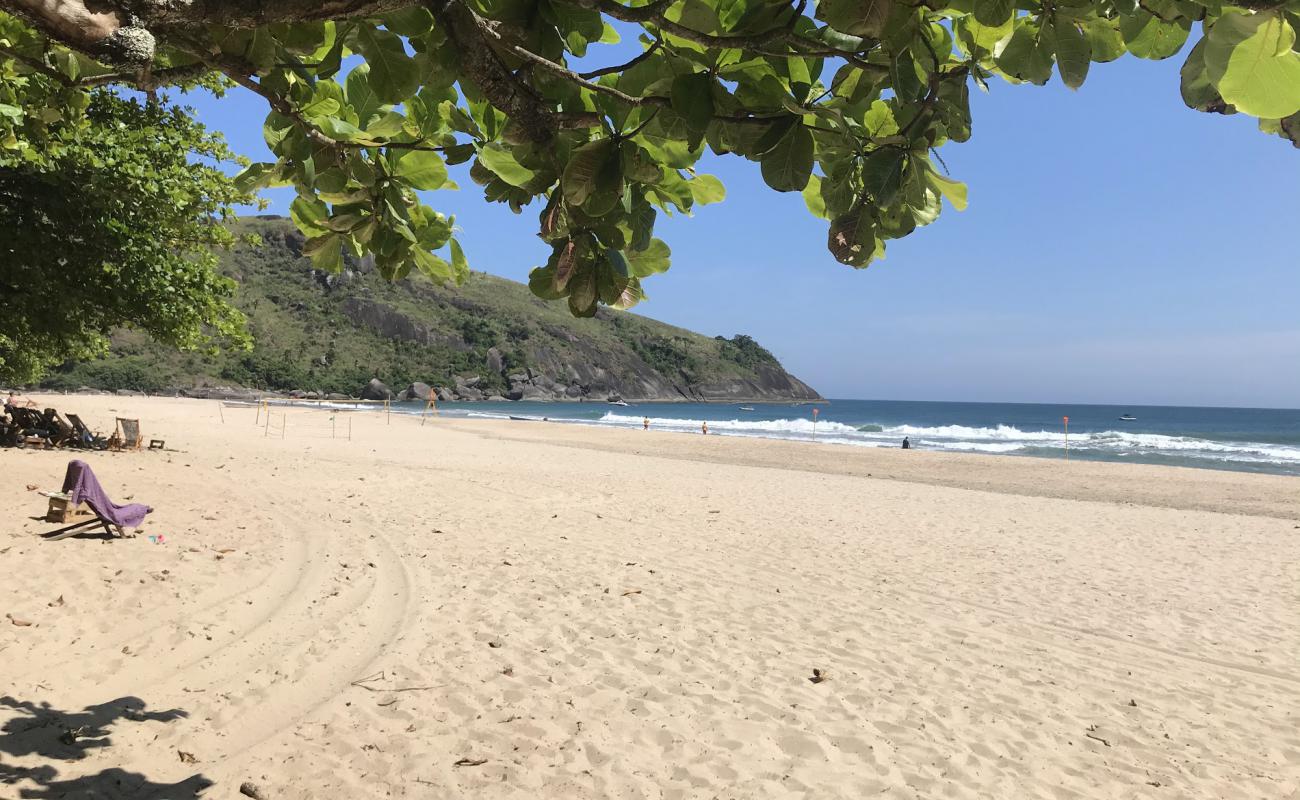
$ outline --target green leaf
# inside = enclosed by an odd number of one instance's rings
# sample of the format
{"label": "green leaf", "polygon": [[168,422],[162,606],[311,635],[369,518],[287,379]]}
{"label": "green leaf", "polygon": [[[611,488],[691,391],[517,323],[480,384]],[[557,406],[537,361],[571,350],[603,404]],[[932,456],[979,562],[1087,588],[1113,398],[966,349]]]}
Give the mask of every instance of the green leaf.
{"label": "green leaf", "polygon": [[652,238],[648,247],[643,250],[625,252],[629,267],[630,274],[638,278],[643,278],[647,276],[664,272],[669,269],[671,252],[667,244],[657,238]]}
{"label": "green leaf", "polygon": [[1300,111],[1300,55],[1292,50],[1296,39],[1295,31],[1282,16],[1272,13],[1234,13],[1224,13],[1209,31],[1204,57],[1209,79],[1226,101],[1247,114],[1266,119],[1280,119]]}
{"label": "green leaf", "polygon": [[832,221],[828,233],[828,249],[840,263],[860,268],[868,266],[878,252],[877,232],[869,207],[859,204],[848,212]]}
{"label": "green leaf", "polygon": [[415,150],[406,150],[397,160],[394,173],[417,190],[435,190],[440,188],[446,183],[448,175],[444,162],[436,152]]}
{"label": "green leaf", "polygon": [[931,167],[926,170],[926,179],[931,187],[949,201],[954,208],[959,211],[963,211],[968,207],[967,188],[965,184],[942,175],[941,175]]}
{"label": "green leaf", "polygon": [[531,292],[536,296],[544,300],[557,300],[563,297],[563,293],[555,288],[555,268],[550,266],[537,267],[530,271],[528,284]]}
{"label": "green leaf", "polygon": [[341,107],[340,103],[334,98],[323,97],[312,101],[301,108],[301,112],[305,117],[310,118],[334,116],[338,113]]}
{"label": "green leaf", "polygon": [[712,119],[714,112],[714,105],[712,97],[712,79],[706,72],[682,74],[672,81],[670,96],[672,109],[685,121],[692,134],[702,135]]}
{"label": "green leaf", "polygon": [[863,161],[863,186],[878,206],[887,206],[892,204],[902,184],[902,178],[907,156],[906,151],[893,147],[877,149]]}
{"label": "green leaf", "polygon": [[1235,112],[1235,108],[1226,103],[1211,81],[1206,66],[1204,56],[1207,40],[1203,37],[1191,50],[1185,63],[1180,71],[1180,90],[1182,98],[1187,106],[1198,111],[1229,114]]}
{"label": "green leaf", "polygon": [[1166,22],[1139,8],[1135,13],[1120,17],[1120,31],[1129,51],[1136,57],[1154,60],[1168,58],[1179,51],[1187,39],[1191,24],[1189,20],[1183,19],[1173,22]]}
{"label": "green leaf", "polygon": [[800,125],[791,128],[772,150],[762,157],[761,166],[762,177],[769,187],[782,192],[803,190],[808,182],[813,168],[814,141],[810,132]]}
{"label": "green leaf", "polygon": [[382,20],[387,29],[401,36],[410,38],[423,35],[433,27],[433,18],[429,11],[419,5],[414,5],[410,7],[383,15]]}
{"label": "green leaf", "polygon": [[1014,13],[1014,0],[974,0],[974,18],[979,24],[988,28],[999,28],[1011,20]]}
{"label": "green leaf", "polygon": [[612,308],[619,310],[626,310],[645,300],[646,296],[641,286],[639,279],[633,276],[628,278],[627,284],[622,294],[616,302],[610,304]]}
{"label": "green leaf", "polygon": [[357,42],[361,52],[370,66],[369,84],[376,96],[385,103],[401,103],[415,95],[419,85],[419,72],[408,55],[400,38],[395,34],[368,26],[362,26],[357,35]]}
{"label": "green leaf", "polygon": [[439,282],[443,282],[451,280],[455,277],[453,268],[443,259],[429,252],[417,247],[409,251],[415,267],[428,277]]}
{"label": "green leaf", "polygon": [[1063,82],[1072,89],[1078,89],[1083,83],[1087,75],[1091,61],[1091,49],[1089,41],[1074,21],[1067,19],[1057,19],[1051,27],[1055,40],[1057,67]]}
{"label": "green leaf", "polygon": [[318,199],[305,197],[300,195],[293,200],[290,205],[290,215],[296,226],[305,234],[312,235],[327,233],[324,223],[329,214],[326,204]]}
{"label": "green leaf", "polygon": [[478,153],[478,159],[481,164],[508,184],[517,187],[524,187],[536,177],[536,172],[520,164],[509,150],[496,143],[491,143],[482,147]]}
{"label": "green leaf", "polygon": [[278,184],[279,170],[278,164],[260,162],[251,164],[237,175],[234,179],[235,185],[240,192],[250,192]]}
{"label": "green leaf", "polygon": [[810,213],[819,218],[827,219],[828,217],[825,200],[822,195],[822,179],[816,175],[812,175],[802,193],[803,198]]}
{"label": "green leaf", "polygon": [[303,246],[302,253],[312,259],[314,267],[333,273],[339,273],[342,269],[342,258],[341,239],[338,234],[332,233],[326,234],[308,239]]}
{"label": "green leaf", "polygon": [[461,282],[468,277],[470,270],[468,263],[461,246],[457,240],[453,238],[450,242],[450,247],[452,258],[452,266],[455,278],[457,282]]}
{"label": "green leaf", "polygon": [[1103,63],[1113,61],[1119,58],[1127,52],[1123,37],[1119,30],[1117,21],[1098,18],[1084,22],[1084,27],[1089,43],[1092,61]]}
{"label": "green leaf", "polygon": [[370,65],[363,63],[354,68],[348,75],[346,79],[346,98],[348,103],[356,111],[360,127],[365,128],[371,118],[379,113],[385,104],[380,99],[370,86]]}
{"label": "green leaf", "polygon": [[703,205],[721,202],[725,199],[726,193],[725,186],[717,177],[707,174],[697,174],[689,183],[690,191],[696,203]]}
{"label": "green leaf", "polygon": [[562,187],[565,200],[570,204],[580,206],[598,190],[597,179],[613,152],[614,139],[602,138],[585,144],[573,152],[563,174]]}
{"label": "green leaf", "polygon": [[590,317],[595,315],[597,303],[597,284],[594,266],[589,265],[584,269],[580,270],[570,281],[568,289],[568,303],[570,311],[575,317]]}
{"label": "green leaf", "polygon": [[838,31],[860,37],[880,38],[883,34],[893,6],[892,0],[822,0],[817,5],[815,17]]}
{"label": "green leaf", "polygon": [[1045,84],[1051,75],[1052,63],[1050,49],[1043,41],[1040,28],[1031,18],[1025,17],[1016,23],[1012,36],[996,59],[997,67],[1011,77],[1040,85]]}

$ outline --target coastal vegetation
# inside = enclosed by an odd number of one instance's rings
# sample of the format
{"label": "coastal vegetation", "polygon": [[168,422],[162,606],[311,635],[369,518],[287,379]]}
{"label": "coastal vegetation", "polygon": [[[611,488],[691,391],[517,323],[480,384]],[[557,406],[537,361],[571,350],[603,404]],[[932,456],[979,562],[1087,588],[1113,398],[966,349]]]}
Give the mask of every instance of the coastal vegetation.
{"label": "coastal vegetation", "polygon": [[376,376],[396,391],[419,381],[461,398],[606,399],[610,394],[639,399],[815,399],[818,394],[787,374],[774,356],[748,336],[708,337],[633,314],[603,310],[593,318],[575,318],[558,306],[537,299],[521,284],[474,271],[461,286],[441,286],[419,274],[388,282],[367,259],[348,259],[338,275],[315,270],[301,251],[306,242],[288,219],[240,219],[227,234],[237,240],[256,239],[260,244],[238,244],[220,259],[217,278],[235,285],[234,311],[247,319],[252,348],[183,352],[138,330],[117,329],[103,357],[69,361],[48,373],[42,386],[55,390],[95,389],[164,392],[222,386],[354,395]]}

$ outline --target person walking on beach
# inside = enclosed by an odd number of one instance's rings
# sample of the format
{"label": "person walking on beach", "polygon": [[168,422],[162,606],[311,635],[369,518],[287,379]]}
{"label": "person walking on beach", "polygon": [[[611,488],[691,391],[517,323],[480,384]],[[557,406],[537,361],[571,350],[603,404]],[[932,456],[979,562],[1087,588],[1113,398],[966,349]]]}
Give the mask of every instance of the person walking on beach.
{"label": "person walking on beach", "polygon": [[708,430],[707,421],[703,421],[705,422],[702,422],[702,432],[703,436],[708,434]]}
{"label": "person walking on beach", "polygon": [[643,418],[643,430],[649,430],[650,424],[648,417]]}
{"label": "person walking on beach", "polygon": [[910,449],[911,447],[909,437],[905,436],[902,442],[902,449]]}

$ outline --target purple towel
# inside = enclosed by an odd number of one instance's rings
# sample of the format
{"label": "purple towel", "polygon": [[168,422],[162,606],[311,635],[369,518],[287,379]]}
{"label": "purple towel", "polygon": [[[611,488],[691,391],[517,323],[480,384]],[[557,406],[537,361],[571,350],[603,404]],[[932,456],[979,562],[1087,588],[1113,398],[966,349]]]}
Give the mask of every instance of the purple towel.
{"label": "purple towel", "polygon": [[140,526],[146,515],[152,511],[150,507],[140,504],[116,505],[108,497],[88,464],[80,460],[71,460],[68,465],[62,491],[70,496],[71,504],[85,503],[104,521],[123,527],[135,528]]}

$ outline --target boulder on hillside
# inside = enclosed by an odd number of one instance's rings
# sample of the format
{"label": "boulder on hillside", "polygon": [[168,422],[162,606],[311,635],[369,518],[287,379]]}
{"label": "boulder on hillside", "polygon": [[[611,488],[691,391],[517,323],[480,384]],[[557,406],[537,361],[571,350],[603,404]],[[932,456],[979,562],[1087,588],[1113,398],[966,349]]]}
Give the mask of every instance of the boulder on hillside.
{"label": "boulder on hillside", "polygon": [[499,395],[491,395],[486,399],[490,402],[499,402],[504,401],[507,399]]}
{"label": "boulder on hillside", "polygon": [[441,402],[452,402],[456,399],[454,395],[448,388],[441,388],[437,390],[436,397]]}
{"label": "boulder on hillside", "polygon": [[505,399],[512,401],[518,401],[523,399],[524,395],[522,387],[515,386],[517,387],[511,387],[507,392]]}
{"label": "boulder on hillside", "polygon": [[496,347],[491,347],[487,353],[487,367],[492,373],[499,374],[504,370],[504,361],[500,352]]}
{"label": "boulder on hillside", "polygon": [[431,395],[432,391],[431,387],[427,384],[422,382],[412,382],[401,394],[401,399],[409,401],[419,400],[420,401],[428,401]]}
{"label": "boulder on hillside", "polygon": [[360,398],[364,400],[392,400],[394,396],[393,392],[382,382],[377,378],[372,378],[367,385],[360,390]]}

